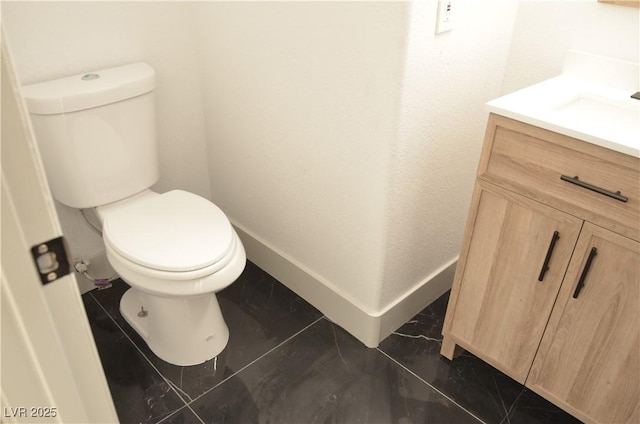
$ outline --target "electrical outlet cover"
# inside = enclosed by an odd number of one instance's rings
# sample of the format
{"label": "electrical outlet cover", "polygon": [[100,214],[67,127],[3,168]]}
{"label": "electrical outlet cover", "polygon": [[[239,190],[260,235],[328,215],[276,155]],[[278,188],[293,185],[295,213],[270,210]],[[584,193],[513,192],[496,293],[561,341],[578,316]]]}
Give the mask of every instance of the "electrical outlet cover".
{"label": "electrical outlet cover", "polygon": [[436,33],[440,33],[452,30],[453,28],[452,20],[453,8],[454,0],[438,0],[438,8],[436,28]]}

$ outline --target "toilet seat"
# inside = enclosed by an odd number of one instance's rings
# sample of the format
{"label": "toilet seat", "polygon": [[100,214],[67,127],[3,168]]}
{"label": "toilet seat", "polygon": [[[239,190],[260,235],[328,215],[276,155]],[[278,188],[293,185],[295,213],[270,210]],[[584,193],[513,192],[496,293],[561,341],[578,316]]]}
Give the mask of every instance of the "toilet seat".
{"label": "toilet seat", "polygon": [[226,215],[215,205],[202,197],[180,190],[175,190],[166,193],[145,198],[141,201],[122,202],[118,207],[112,208],[105,214],[103,224],[103,237],[106,245],[117,255],[140,268],[155,274],[166,274],[174,279],[183,273],[186,280],[198,274],[208,275],[224,266],[233,250],[237,238]]}
{"label": "toilet seat", "polygon": [[207,277],[220,271],[232,262],[243,248],[239,239],[235,233],[234,235],[229,254],[224,258],[214,264],[207,267],[185,272],[165,271],[143,266],[121,255],[105,240],[106,253],[110,261],[116,262],[121,266],[123,266],[135,273],[158,280],[177,281],[182,281],[193,280]]}
{"label": "toilet seat", "polygon": [[213,266],[190,272],[180,272],[160,271],[143,267],[127,260],[112,249],[109,245],[105,245],[108,259],[116,272],[130,285],[144,292],[160,296],[191,296],[217,292],[227,287],[236,280],[244,268],[246,260],[246,255],[242,245],[234,230],[234,239],[233,248],[228,257]]}

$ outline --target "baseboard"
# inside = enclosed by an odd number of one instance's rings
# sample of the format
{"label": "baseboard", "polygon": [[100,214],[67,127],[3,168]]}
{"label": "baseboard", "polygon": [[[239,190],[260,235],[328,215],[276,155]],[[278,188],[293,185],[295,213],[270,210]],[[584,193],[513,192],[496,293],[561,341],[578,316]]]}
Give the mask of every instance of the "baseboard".
{"label": "baseboard", "polygon": [[382,311],[381,318],[379,336],[380,341],[381,341],[441,296],[446,292],[451,289],[458,260],[457,256],[415,286],[404,295]]}
{"label": "baseboard", "polygon": [[248,258],[254,263],[322,312],[329,319],[350,333],[368,347],[375,348],[381,341],[444,293],[451,288],[457,258],[444,266],[393,303],[378,313],[372,313],[367,311],[355,301],[340,293],[338,289],[286,255],[240,226],[234,224],[237,232],[244,245]]}

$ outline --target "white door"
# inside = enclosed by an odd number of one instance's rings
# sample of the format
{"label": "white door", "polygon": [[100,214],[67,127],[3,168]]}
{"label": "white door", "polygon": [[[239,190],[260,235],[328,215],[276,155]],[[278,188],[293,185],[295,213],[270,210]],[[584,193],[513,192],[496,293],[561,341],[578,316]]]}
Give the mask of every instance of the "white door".
{"label": "white door", "polygon": [[[55,243],[45,247],[48,241],[61,238],[62,233],[23,100],[20,95],[14,69],[5,40],[2,36],[1,111],[1,245],[0,308],[1,322],[0,345],[0,423],[38,422],[77,423],[113,423],[118,421],[116,413],[80,296],[74,275],[62,272],[65,264],[63,251],[56,252]],[[33,247],[40,256],[38,267],[31,251]]]}

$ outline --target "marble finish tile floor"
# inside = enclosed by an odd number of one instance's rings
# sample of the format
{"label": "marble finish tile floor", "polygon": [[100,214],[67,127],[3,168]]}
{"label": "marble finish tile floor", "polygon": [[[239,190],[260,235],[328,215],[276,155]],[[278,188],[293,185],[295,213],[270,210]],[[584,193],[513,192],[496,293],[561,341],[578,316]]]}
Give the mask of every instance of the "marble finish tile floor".
{"label": "marble finish tile floor", "polygon": [[110,389],[121,423],[205,424],[216,423],[240,424],[251,423],[296,424],[319,423],[429,423],[572,424],[578,421],[472,355],[465,353],[451,362],[439,355],[441,332],[448,292],[382,342],[377,349],[369,349],[328,319],[306,302],[249,261],[240,279],[217,295],[230,332],[229,344],[219,356],[200,365],[185,367],[171,365],[157,358],[119,313],[119,300],[128,286],[119,279],[110,289],[85,293],[83,300]]}

